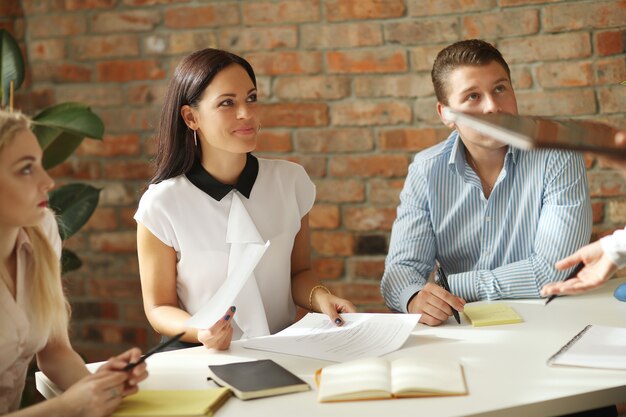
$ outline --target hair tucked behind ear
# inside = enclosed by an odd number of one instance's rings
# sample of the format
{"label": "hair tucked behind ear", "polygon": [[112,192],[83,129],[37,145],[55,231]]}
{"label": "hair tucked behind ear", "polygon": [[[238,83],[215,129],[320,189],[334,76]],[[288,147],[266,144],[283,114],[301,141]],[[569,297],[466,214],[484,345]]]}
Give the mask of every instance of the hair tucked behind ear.
{"label": "hair tucked behind ear", "polygon": [[[60,270],[60,260],[40,226],[25,226],[23,229],[31,242],[33,261],[26,272],[26,286],[28,293],[28,310],[31,317],[34,321],[33,326],[38,331],[49,331],[49,339],[66,338],[69,315],[69,305],[63,292]],[[0,153],[12,141],[19,132],[30,128],[30,120],[23,114],[16,112],[11,113],[4,111],[0,111]],[[1,275],[8,275],[6,268],[2,267],[0,271]]]}
{"label": "hair tucked behind ear", "polygon": [[208,48],[193,53],[182,60],[177,67],[167,89],[156,135],[157,147],[155,159],[156,171],[150,183],[156,183],[188,172],[196,159],[201,159],[201,147],[195,146],[193,133],[186,125],[180,113],[184,104],[195,108],[200,101],[204,91],[218,73],[232,65],[239,65],[247,72],[255,87],[257,83],[253,68],[244,58],[223,50]]}

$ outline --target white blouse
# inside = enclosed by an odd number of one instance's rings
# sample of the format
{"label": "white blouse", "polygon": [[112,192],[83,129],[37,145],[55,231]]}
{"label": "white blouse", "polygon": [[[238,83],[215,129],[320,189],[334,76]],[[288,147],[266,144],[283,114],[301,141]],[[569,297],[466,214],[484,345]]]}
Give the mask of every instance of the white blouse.
{"label": "white blouse", "polygon": [[[25,231],[20,230],[16,243],[17,265],[16,288],[15,300],[4,282],[0,280],[0,415],[17,410],[19,407],[28,367],[35,354],[45,347],[48,339],[48,329],[38,329],[31,325],[32,319],[29,298],[29,284],[31,280],[30,271],[34,256],[31,243]],[[48,210],[41,224],[42,230],[59,256],[61,251],[61,241],[54,215]]]}
{"label": "white blouse", "polygon": [[[204,307],[226,279],[231,245],[232,230],[227,230],[232,206],[240,207],[240,200],[262,239],[272,242],[254,271],[270,333],[275,333],[292,324],[295,318],[295,306],[291,292],[291,255],[295,237],[300,229],[301,220],[312,208],[315,197],[315,187],[302,167],[294,163],[281,160],[259,159],[258,174],[248,199],[234,189],[218,201],[191,183],[184,174],[149,186],[141,199],[134,218],[166,245],[175,249],[177,258],[177,291],[180,307],[192,315]],[[236,305],[235,321],[239,316],[245,316],[247,305]],[[234,325],[234,340],[243,335],[240,326]],[[214,324],[207,322],[207,328]]]}

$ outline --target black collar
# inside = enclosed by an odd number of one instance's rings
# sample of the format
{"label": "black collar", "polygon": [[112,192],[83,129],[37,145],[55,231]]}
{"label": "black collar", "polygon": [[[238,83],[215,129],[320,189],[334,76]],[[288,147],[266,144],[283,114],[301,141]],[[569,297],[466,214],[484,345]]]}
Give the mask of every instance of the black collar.
{"label": "black collar", "polygon": [[248,153],[245,166],[236,184],[235,185],[225,184],[221,183],[205,170],[200,161],[196,160],[193,166],[185,175],[192,184],[216,200],[219,201],[232,190],[235,189],[247,198],[249,198],[254,184],[258,174],[259,166],[257,158]]}

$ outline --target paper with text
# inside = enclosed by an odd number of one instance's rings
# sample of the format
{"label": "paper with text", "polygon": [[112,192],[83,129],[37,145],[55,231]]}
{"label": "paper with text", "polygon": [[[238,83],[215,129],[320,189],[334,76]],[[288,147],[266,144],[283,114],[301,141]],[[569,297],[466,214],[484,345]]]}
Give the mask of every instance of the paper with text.
{"label": "paper with text", "polygon": [[252,273],[265,252],[271,243],[268,241],[264,244],[259,244],[251,243],[246,245],[238,262],[228,277],[206,305],[189,319],[184,324],[190,327],[205,329],[211,327],[225,314],[227,310],[233,303],[239,293]]}
{"label": "paper with text", "polygon": [[242,341],[242,346],[246,348],[262,350],[340,362],[366,357],[379,356],[395,351],[403,345],[418,322],[420,314],[384,314],[362,313],[345,313],[341,315],[344,321],[344,326],[338,327],[332,323],[327,315],[318,313],[309,313],[295,324],[274,335],[255,338]]}

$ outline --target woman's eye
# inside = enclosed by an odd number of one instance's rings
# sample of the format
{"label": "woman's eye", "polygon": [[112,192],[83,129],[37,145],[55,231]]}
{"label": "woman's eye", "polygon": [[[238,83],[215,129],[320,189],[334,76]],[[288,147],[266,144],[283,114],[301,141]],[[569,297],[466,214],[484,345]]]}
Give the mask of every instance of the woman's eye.
{"label": "woman's eye", "polygon": [[477,93],[473,93],[467,96],[467,98],[468,100],[473,101],[478,100],[479,96]]}
{"label": "woman's eye", "polygon": [[504,92],[506,90],[505,86],[501,85],[499,87],[498,85],[495,89],[496,92],[501,93],[499,92]]}
{"label": "woman's eye", "polygon": [[219,103],[219,106],[232,106],[234,103],[232,99],[228,99]]}
{"label": "woman's eye", "polygon": [[33,169],[32,165],[28,165],[20,169],[20,174],[25,175],[29,175],[32,173]]}
{"label": "woman's eye", "polygon": [[257,94],[255,93],[251,94],[247,97],[247,102],[256,102],[257,100]]}

